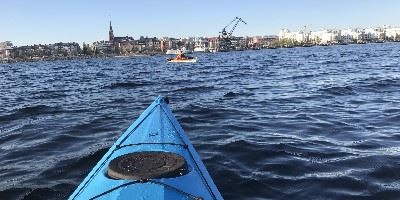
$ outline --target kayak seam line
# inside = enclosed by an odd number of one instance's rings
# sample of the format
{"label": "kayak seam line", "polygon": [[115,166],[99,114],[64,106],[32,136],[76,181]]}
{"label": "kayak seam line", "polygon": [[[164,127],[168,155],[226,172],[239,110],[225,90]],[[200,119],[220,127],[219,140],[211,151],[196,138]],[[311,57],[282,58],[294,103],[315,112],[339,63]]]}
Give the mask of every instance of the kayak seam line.
{"label": "kayak seam line", "polygon": [[139,180],[138,181],[134,181],[123,184],[118,186],[106,191],[91,198],[88,200],[93,200],[104,195],[120,188],[126,186],[134,184],[141,182],[144,182]]}
{"label": "kayak seam line", "polygon": [[179,189],[175,187],[162,182],[157,181],[153,180],[145,179],[146,180],[141,180],[133,181],[117,186],[111,189],[97,195],[89,199],[89,200],[93,200],[98,198],[104,195],[114,191],[122,187],[140,183],[151,183],[156,185],[160,185],[165,187],[171,190],[175,190],[176,192],[181,193],[186,196],[192,199],[197,200],[203,200],[203,198],[201,197],[196,196]]}
{"label": "kayak seam line", "polygon": [[156,107],[160,105],[159,102],[158,104],[154,106],[144,118],[134,127],[136,128],[132,128],[134,129],[128,133],[121,141],[118,145],[123,143],[138,127],[140,125],[141,125],[144,120],[156,109]]}
{"label": "kayak seam line", "polygon": [[[100,170],[110,158],[114,153],[116,150],[116,148],[115,147],[112,151],[101,164],[90,177],[85,183],[74,196],[72,199],[75,199],[83,190],[87,185]],[[136,130],[149,115],[154,111],[156,107],[160,105],[159,102],[158,104],[154,106],[140,122],[124,137],[119,144],[115,145],[117,146],[124,142],[126,139],[127,138]]]}
{"label": "kayak seam line", "polygon": [[171,113],[167,112],[161,105],[161,108],[164,112],[166,114],[167,118],[171,124],[172,124],[174,128],[182,143],[188,146],[188,143],[187,145],[184,139],[183,139],[181,134],[180,131],[177,130],[176,125],[171,119],[169,115]]}
{"label": "kayak seam line", "polygon": [[[206,179],[204,175],[200,169],[197,162],[194,158],[190,149],[191,148],[188,148],[188,152],[192,160],[196,166],[196,171],[198,171],[202,178],[205,183],[206,184],[209,191],[210,192],[214,199],[218,199],[214,193],[211,187]],[[167,117],[168,119],[174,127],[183,143],[187,145],[183,139],[181,135],[180,131],[177,130],[176,123],[175,123],[171,120],[168,112],[166,112],[162,106],[161,107],[165,113],[167,113]],[[183,132],[184,132],[182,128],[181,128]]]}
{"label": "kayak seam line", "polygon": [[181,146],[186,149],[187,147],[188,149],[188,145],[186,144],[170,143],[132,143],[134,144],[121,145],[123,146],[118,145],[116,146],[116,150],[120,150],[119,149],[131,146],[149,145],[170,145]]}
{"label": "kayak seam line", "polygon": [[217,199],[213,191],[212,190],[212,189],[208,183],[208,182],[205,178],[205,177],[199,167],[198,164],[194,158],[190,150],[190,148],[188,151],[190,156],[192,160],[195,164],[198,172],[199,172],[203,179],[203,180],[207,186],[209,191],[212,195],[215,198],[213,199]]}
{"label": "kayak seam line", "polygon": [[179,189],[175,187],[162,182],[151,180],[146,180],[149,182],[155,184],[161,185],[167,188],[172,189],[187,196],[188,197],[195,200],[201,200],[204,198],[196,196]]}

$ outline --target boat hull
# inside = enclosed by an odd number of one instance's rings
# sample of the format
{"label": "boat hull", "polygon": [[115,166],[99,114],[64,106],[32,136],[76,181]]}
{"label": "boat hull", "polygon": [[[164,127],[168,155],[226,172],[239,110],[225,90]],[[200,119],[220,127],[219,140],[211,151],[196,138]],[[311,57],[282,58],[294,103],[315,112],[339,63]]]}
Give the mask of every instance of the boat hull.
{"label": "boat hull", "polygon": [[[125,200],[138,199],[148,200],[187,199],[214,199],[218,200],[223,199],[196,151],[169,108],[167,104],[168,100],[162,97],[158,97],[140,116],[122,135],[97,164],[69,198],[70,200],[97,199]],[[125,155],[136,152],[163,152],[176,154],[185,159],[187,166],[187,171],[179,176],[175,177],[163,177],[140,180],[118,179],[110,178],[107,173],[107,168],[111,161]]]}
{"label": "boat hull", "polygon": [[197,58],[193,58],[195,59],[180,60],[168,60],[169,63],[193,63],[197,62]]}

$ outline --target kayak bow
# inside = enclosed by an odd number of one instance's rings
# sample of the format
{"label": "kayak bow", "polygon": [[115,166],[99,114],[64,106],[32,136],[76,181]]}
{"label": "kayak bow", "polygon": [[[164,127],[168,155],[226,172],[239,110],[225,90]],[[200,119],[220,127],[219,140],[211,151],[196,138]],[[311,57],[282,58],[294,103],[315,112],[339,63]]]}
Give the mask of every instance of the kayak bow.
{"label": "kayak bow", "polygon": [[222,200],[222,197],[200,158],[196,151],[176,119],[168,106],[168,99],[164,97],[158,97],[122,135],[97,164],[69,198],[69,200],[85,200],[89,199],[104,200],[132,200],[136,199],[147,200]]}

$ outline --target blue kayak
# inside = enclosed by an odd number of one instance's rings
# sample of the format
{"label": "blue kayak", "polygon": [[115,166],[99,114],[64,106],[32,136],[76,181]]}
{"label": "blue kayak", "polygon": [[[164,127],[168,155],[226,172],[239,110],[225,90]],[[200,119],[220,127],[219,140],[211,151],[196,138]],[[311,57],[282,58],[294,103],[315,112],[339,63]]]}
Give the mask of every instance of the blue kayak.
{"label": "blue kayak", "polygon": [[168,106],[168,99],[164,97],[158,97],[121,136],[96,165],[88,175],[72,194],[68,200],[154,200],[219,200],[223,199],[217,188],[196,151]]}

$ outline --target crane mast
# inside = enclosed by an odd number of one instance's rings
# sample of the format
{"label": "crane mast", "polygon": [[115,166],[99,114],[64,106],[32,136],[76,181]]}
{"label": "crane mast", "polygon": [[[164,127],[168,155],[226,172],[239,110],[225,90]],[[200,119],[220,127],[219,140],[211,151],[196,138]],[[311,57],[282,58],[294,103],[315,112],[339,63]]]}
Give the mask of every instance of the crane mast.
{"label": "crane mast", "polygon": [[[233,32],[236,28],[240,22],[247,24],[243,19],[239,17],[236,17],[224,27],[220,33],[219,38],[218,36],[219,42],[218,52],[219,51],[229,51],[235,49],[235,48],[232,44],[232,36]],[[225,30],[229,27],[233,24],[234,24],[229,32]]]}

